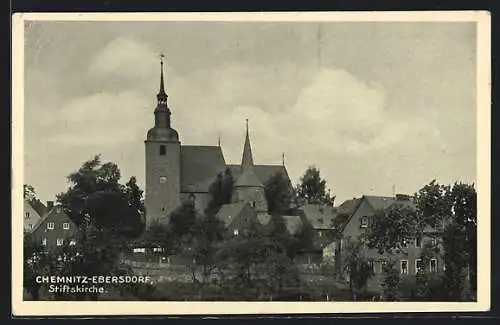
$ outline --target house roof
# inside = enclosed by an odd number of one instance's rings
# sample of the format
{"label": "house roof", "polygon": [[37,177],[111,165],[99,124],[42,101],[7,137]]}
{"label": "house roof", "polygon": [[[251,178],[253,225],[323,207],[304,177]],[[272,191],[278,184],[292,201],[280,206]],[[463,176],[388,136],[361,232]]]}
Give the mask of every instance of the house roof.
{"label": "house roof", "polygon": [[354,213],[361,201],[361,199],[359,198],[355,198],[348,200],[344,201],[341,205],[337,207],[337,213],[339,214],[343,213],[344,214],[352,215]]}
{"label": "house roof", "polygon": [[31,201],[25,200],[25,204],[29,204],[35,212],[37,212],[38,215],[43,218],[46,213],[48,212],[47,209],[47,208],[40,200],[36,199]]}
{"label": "house roof", "polygon": [[396,202],[395,198],[393,197],[379,196],[372,196],[364,195],[363,198],[371,205],[373,209],[377,210],[381,210],[386,209],[394,203]]}
{"label": "house roof", "polygon": [[333,221],[336,217],[337,213],[335,208],[331,206],[318,204],[305,204],[301,209],[304,215],[314,229],[332,229]]}
{"label": "house roof", "polygon": [[209,187],[215,179],[218,173],[225,171],[226,166],[221,147],[217,146],[187,146],[183,145],[181,148],[181,192],[208,192]]}
{"label": "house roof", "polygon": [[39,219],[37,223],[34,225],[32,233],[33,232],[35,232],[45,221],[55,219],[53,218],[61,217],[65,219],[67,219],[68,222],[73,223],[73,222],[60,206],[56,206],[47,212],[44,218]]}
{"label": "house roof", "polygon": [[286,227],[290,234],[292,234],[292,235],[297,233],[301,230],[303,226],[303,222],[301,217],[297,215],[294,215],[290,216],[283,216],[283,218],[285,222]]}
{"label": "house roof", "polygon": [[223,222],[226,227],[230,225],[233,220],[238,216],[243,209],[248,203],[244,202],[240,202],[236,203],[223,204],[216,215],[217,218]]}

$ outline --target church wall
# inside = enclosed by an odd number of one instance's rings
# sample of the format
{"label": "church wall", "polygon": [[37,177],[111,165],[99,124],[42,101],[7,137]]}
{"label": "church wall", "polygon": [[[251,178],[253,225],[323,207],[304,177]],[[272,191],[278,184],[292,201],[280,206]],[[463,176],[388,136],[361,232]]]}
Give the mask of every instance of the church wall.
{"label": "church wall", "polygon": [[186,192],[180,194],[181,200],[181,202],[185,202],[194,199],[195,203],[195,208],[201,213],[203,213],[210,199],[210,195],[207,193],[186,193]]}
{"label": "church wall", "polygon": [[[168,217],[172,211],[180,205],[180,142],[152,141],[146,141],[146,190],[145,195],[146,217],[148,225],[154,220],[168,221]],[[160,155],[160,145],[166,146],[166,151],[165,155]]]}

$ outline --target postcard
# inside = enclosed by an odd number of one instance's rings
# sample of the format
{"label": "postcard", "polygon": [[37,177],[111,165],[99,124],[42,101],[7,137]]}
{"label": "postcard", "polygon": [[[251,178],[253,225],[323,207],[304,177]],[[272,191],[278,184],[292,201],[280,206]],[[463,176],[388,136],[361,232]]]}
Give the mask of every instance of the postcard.
{"label": "postcard", "polygon": [[15,316],[299,314],[487,311],[490,307],[490,14],[482,11],[403,12],[91,13],[18,13],[13,16],[12,47],[12,290],[13,312]]}

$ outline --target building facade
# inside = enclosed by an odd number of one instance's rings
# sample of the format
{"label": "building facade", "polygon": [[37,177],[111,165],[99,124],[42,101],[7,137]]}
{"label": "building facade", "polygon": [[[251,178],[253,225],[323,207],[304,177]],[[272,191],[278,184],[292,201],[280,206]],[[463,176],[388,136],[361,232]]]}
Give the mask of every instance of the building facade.
{"label": "building facade", "polygon": [[49,250],[66,245],[76,245],[78,238],[78,228],[60,206],[55,206],[48,211],[44,217],[39,221],[31,233],[33,240],[45,247]]}
{"label": "building facade", "polygon": [[[440,240],[440,229],[434,229],[428,228],[423,231],[422,237],[409,239],[404,244],[404,249],[400,251],[388,252],[381,254],[375,249],[370,249],[365,245],[363,251],[364,256],[367,258],[372,266],[374,276],[371,280],[374,286],[380,287],[383,274],[383,266],[390,260],[395,261],[397,269],[402,277],[416,275],[421,269],[429,273],[434,273],[443,271],[444,265],[442,259],[442,254],[438,253],[430,259],[428,265],[424,265],[421,258],[421,254],[425,245],[429,244],[433,247],[437,248],[436,251],[442,252]],[[387,209],[394,205],[403,206],[412,209],[416,209],[409,196],[399,195],[395,197],[371,196],[366,195],[356,200],[355,208],[350,215],[342,230],[342,236],[338,244],[338,250],[341,256],[345,255],[347,241],[352,240],[358,240],[363,233],[369,228],[371,218],[377,211]]]}

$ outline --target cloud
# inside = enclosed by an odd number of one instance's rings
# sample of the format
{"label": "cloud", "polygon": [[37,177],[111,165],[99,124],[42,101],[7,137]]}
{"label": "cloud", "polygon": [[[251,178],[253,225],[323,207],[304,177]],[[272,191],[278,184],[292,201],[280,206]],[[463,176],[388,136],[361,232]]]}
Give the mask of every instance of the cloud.
{"label": "cloud", "polygon": [[[167,91],[172,112],[172,126],[178,130],[183,144],[216,145],[219,133],[227,163],[240,163],[245,131],[245,119],[250,118],[250,129],[255,162],[261,164],[280,164],[282,152],[286,155],[287,170],[296,182],[308,165],[316,165],[339,197],[344,198],[369,192],[381,195],[390,194],[392,185],[405,183],[403,191],[413,191],[435,176],[453,179],[454,175],[469,174],[474,170],[474,157],[465,161],[464,144],[475,141],[456,141],[457,129],[473,134],[474,128],[467,114],[457,114],[452,110],[439,110],[437,114],[428,114],[414,108],[420,103],[407,98],[407,88],[392,88],[388,82],[377,84],[348,69],[318,66],[308,61],[284,61],[270,66],[242,61],[220,60],[215,64],[188,70],[176,69],[167,59]],[[27,154],[28,178],[41,187],[46,198],[64,189],[64,177],[82,162],[97,153],[103,153],[103,159],[117,162],[125,178],[135,174],[143,187],[144,161],[143,141],[154,120],[153,114],[159,78],[157,45],[138,39],[120,37],[112,40],[89,60],[90,64],[74,71],[80,83],[91,86],[80,92],[65,88],[66,77],[44,69],[32,70],[27,78]],[[458,160],[450,155],[450,147],[462,159],[459,166],[449,167]],[[422,92],[422,106],[436,95]],[[435,112],[446,103],[445,99],[428,109]]]}
{"label": "cloud", "polygon": [[134,141],[140,141],[142,136],[141,130],[147,126],[148,120],[146,109],[149,103],[140,95],[132,91],[129,91],[117,94],[111,94],[101,93],[82,98],[75,98],[65,103],[60,113],[45,120],[46,124],[50,120],[51,126],[46,140],[58,146],[64,147],[87,146],[91,145],[102,147],[117,146]]}
{"label": "cloud", "polygon": [[140,82],[148,78],[153,74],[158,72],[158,58],[159,52],[149,43],[134,39],[121,37],[115,39],[105,46],[91,61],[88,68],[89,76],[93,78],[115,79],[121,82],[125,80],[133,81],[136,83]]}

